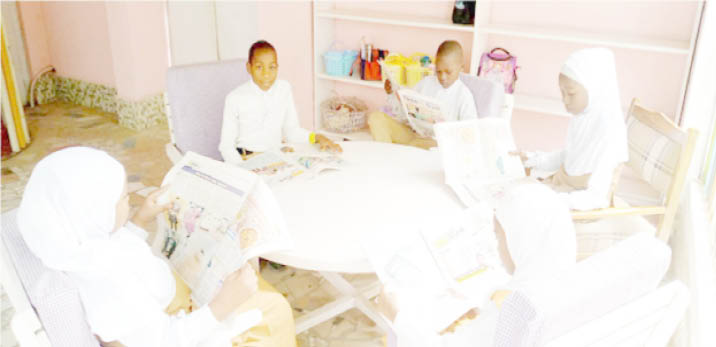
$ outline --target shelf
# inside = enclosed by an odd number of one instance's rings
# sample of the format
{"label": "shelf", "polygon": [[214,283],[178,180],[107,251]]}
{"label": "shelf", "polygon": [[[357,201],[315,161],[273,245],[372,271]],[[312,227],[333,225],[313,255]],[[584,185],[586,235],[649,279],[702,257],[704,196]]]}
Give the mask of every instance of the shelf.
{"label": "shelf", "polygon": [[570,117],[571,115],[566,111],[563,103],[561,100],[527,95],[518,95],[514,95],[514,109],[522,110],[564,117]]}
{"label": "shelf", "polygon": [[501,35],[528,38],[570,42],[598,46],[606,46],[657,52],[688,55],[690,51],[690,41],[666,40],[659,40],[633,36],[596,34],[587,32],[582,32],[567,30],[548,29],[520,26],[498,25],[486,25],[478,27],[478,33],[482,32]]}
{"label": "shelf", "polygon": [[362,80],[356,77],[344,76],[334,76],[328,75],[324,73],[317,74],[318,79],[328,80],[358,85],[376,88],[382,89],[384,85],[382,81],[368,81]]}
{"label": "shelf", "polygon": [[448,20],[443,20],[432,18],[408,16],[397,14],[379,14],[366,12],[341,10],[318,10],[315,15],[320,18],[336,19],[360,22],[392,25],[401,26],[458,31],[470,33],[474,31],[474,25],[455,24]]}
{"label": "shelf", "polygon": [[321,128],[319,128],[316,132],[324,135],[332,139],[346,139],[352,141],[373,141],[372,135],[370,133],[367,128],[362,130],[350,133],[340,133],[331,131]]}

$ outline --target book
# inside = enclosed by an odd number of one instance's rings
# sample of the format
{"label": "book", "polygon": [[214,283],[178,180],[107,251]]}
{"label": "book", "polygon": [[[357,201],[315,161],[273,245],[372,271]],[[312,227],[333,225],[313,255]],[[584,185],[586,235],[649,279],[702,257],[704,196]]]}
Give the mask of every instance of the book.
{"label": "book", "polygon": [[257,174],[270,186],[298,178],[308,179],[316,177],[321,171],[340,169],[343,165],[343,161],[338,155],[331,153],[303,152],[289,153],[284,153],[277,151],[268,151],[251,156],[237,166]]}
{"label": "book", "polygon": [[513,180],[526,178],[524,167],[519,157],[509,153],[516,150],[509,122],[503,119],[493,118],[482,119],[454,122],[444,122],[436,125],[435,130],[438,147],[442,160],[446,183],[453,189],[461,201],[467,206],[472,206],[481,201],[485,201],[487,195],[494,195],[493,191]]}
{"label": "book", "polygon": [[363,247],[380,280],[385,286],[393,289],[406,305],[418,305],[423,307],[427,327],[435,332],[440,332],[469,310],[476,307],[480,308],[485,306],[495,290],[509,281],[510,277],[502,264],[498,251],[497,240],[494,230],[494,217],[492,209],[486,205],[477,205],[448,216],[440,216],[431,220],[416,221],[415,225],[403,227],[403,230],[370,234],[363,240]]}
{"label": "book", "polygon": [[165,259],[192,290],[192,298],[199,306],[208,303],[213,297],[227,275],[240,268],[250,259],[266,253],[292,248],[292,242],[281,213],[280,208],[269,187],[255,173],[188,151],[181,160],[169,170],[161,185],[169,185],[169,190],[158,199],[167,201],[172,198],[173,203],[171,208],[157,217],[158,232],[153,243],[154,252]]}

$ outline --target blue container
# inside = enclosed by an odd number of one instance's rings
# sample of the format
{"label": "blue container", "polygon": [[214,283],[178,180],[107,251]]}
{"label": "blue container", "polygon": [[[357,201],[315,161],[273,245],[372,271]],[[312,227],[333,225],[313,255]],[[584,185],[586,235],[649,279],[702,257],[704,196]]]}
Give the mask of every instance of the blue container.
{"label": "blue container", "polygon": [[344,76],[343,69],[344,71],[343,64],[343,51],[326,51],[323,55],[325,66],[325,70],[326,74],[334,76]]}
{"label": "blue container", "polygon": [[344,76],[349,76],[351,68],[359,53],[357,50],[347,50],[343,52],[342,62],[343,66],[342,67]]}

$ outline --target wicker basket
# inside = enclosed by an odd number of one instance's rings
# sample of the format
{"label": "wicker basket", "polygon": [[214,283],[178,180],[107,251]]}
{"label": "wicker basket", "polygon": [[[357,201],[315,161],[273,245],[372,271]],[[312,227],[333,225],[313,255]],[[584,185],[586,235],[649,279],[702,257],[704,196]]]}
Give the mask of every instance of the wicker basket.
{"label": "wicker basket", "polygon": [[356,131],[365,128],[366,124],[366,117],[367,107],[365,103],[359,99],[354,97],[349,97],[335,96],[324,100],[321,104],[322,125],[324,129],[335,132],[342,133],[347,133]]}

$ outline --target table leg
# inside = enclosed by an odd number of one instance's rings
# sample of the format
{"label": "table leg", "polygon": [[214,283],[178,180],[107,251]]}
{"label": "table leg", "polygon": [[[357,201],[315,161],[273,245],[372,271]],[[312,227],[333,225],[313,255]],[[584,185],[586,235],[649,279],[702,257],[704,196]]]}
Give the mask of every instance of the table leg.
{"label": "table leg", "polygon": [[391,322],[381,314],[377,310],[373,304],[369,300],[378,295],[381,289],[381,285],[378,280],[360,289],[355,287],[338,273],[330,272],[319,272],[323,278],[336,288],[340,294],[336,300],[306,314],[296,320],[296,333],[299,334],[352,308],[356,308],[366,315],[370,319],[374,321],[388,336],[390,341],[392,334],[392,329]]}

